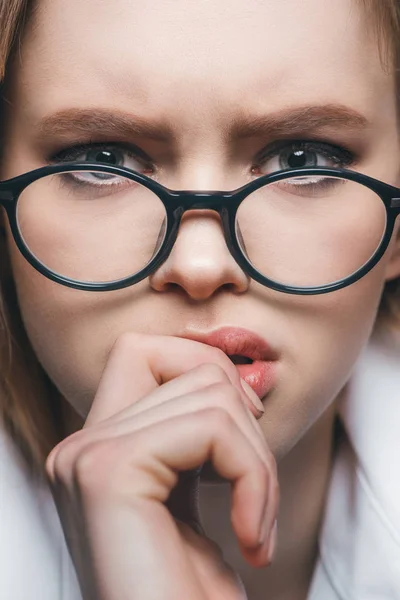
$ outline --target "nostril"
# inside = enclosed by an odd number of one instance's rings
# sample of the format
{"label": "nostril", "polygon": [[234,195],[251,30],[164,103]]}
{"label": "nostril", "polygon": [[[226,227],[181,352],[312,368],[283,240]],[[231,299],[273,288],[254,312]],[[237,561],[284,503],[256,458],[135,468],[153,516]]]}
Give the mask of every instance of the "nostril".
{"label": "nostril", "polygon": [[234,355],[228,355],[228,358],[235,364],[252,364],[253,362],[253,360],[245,356],[236,354],[232,354]]}

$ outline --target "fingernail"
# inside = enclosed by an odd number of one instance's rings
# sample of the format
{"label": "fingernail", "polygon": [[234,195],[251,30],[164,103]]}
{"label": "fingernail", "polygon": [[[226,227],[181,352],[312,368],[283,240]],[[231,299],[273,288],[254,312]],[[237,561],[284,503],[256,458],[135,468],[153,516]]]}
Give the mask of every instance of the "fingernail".
{"label": "fingernail", "polygon": [[268,549],[268,562],[271,563],[273,559],[276,547],[277,539],[277,521],[275,520],[274,524],[271,531],[269,544]]}
{"label": "fingernail", "polygon": [[241,384],[243,389],[253,405],[257,410],[258,412],[263,413],[265,412],[264,406],[258,396],[246,381],[242,379],[240,379]]}

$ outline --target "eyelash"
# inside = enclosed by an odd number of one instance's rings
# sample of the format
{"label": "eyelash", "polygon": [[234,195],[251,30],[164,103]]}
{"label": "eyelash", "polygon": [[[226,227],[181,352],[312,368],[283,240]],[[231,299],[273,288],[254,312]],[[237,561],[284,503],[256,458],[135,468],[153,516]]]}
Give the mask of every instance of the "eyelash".
{"label": "eyelash", "polygon": [[[261,164],[269,159],[279,156],[279,153],[285,150],[292,152],[300,151],[317,153],[332,161],[335,167],[340,168],[348,167],[354,164],[356,158],[354,153],[343,147],[325,142],[321,142],[314,140],[281,140],[283,141],[273,142],[257,154],[256,158],[251,168],[251,174],[256,175],[255,171]],[[79,156],[92,150],[117,150],[126,152],[129,157],[139,161],[143,166],[143,170],[151,170],[153,175],[156,169],[150,158],[141,149],[136,146],[128,144],[111,142],[109,143],[102,143],[91,142],[83,144],[75,145],[61,150],[54,154],[49,158],[48,162],[52,164],[76,161]]]}
{"label": "eyelash", "polygon": [[284,150],[289,150],[292,154],[298,151],[309,152],[313,152],[322,155],[333,162],[335,167],[340,168],[347,167],[354,164],[356,158],[354,153],[343,147],[328,143],[315,140],[282,140],[284,141],[275,142],[271,144],[257,155],[256,163],[255,167],[260,166],[261,163],[277,156]]}
{"label": "eyelash", "polygon": [[101,143],[97,142],[87,142],[89,143],[75,145],[62,149],[48,158],[48,162],[52,164],[72,162],[76,161],[79,156],[92,150],[96,150],[100,152],[103,150],[115,150],[122,151],[132,158],[143,164],[144,169],[151,167],[153,171],[154,169],[151,159],[138,147],[130,144],[118,142]]}

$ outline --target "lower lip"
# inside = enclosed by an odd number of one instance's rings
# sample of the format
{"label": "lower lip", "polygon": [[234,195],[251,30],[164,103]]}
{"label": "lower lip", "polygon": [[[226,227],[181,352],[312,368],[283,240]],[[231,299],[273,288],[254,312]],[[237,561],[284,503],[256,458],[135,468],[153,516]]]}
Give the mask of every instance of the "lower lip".
{"label": "lower lip", "polygon": [[260,399],[263,399],[271,389],[274,383],[275,373],[274,362],[270,361],[255,361],[250,364],[239,364],[235,365],[241,378],[250,386]]}

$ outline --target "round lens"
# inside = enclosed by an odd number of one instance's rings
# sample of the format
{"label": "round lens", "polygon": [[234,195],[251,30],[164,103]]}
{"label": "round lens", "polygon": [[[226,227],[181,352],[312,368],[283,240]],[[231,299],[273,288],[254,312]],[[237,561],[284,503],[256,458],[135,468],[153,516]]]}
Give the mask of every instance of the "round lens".
{"label": "round lens", "polygon": [[236,219],[236,232],[243,252],[249,261],[262,275],[283,285],[302,287],[316,287],[331,284],[350,276],[369,261],[380,245],[386,228],[386,210],[381,198],[366,186],[342,178],[319,176],[303,176],[285,179],[263,187],[250,194],[240,205]]}
{"label": "round lens", "polygon": [[133,180],[105,172],[79,170],[52,175],[39,179],[28,186],[19,197],[17,208],[17,220],[20,233],[28,249],[45,267],[62,276],[81,282],[103,283],[123,279],[136,274],[145,268],[159,250],[164,240],[167,218],[165,207],[156,194]]}

